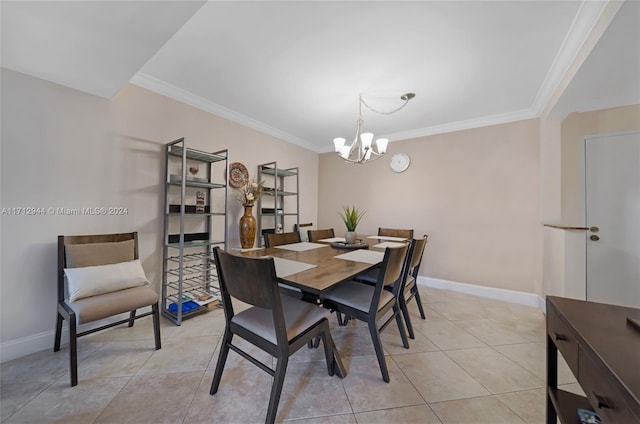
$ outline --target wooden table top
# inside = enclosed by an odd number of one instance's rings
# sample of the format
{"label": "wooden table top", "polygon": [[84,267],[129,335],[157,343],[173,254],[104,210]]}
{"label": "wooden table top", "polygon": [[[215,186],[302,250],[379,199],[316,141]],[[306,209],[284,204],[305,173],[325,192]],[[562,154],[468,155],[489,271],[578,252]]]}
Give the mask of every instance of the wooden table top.
{"label": "wooden table top", "polygon": [[[356,276],[378,265],[341,259],[334,257],[352,251],[350,250],[338,249],[327,246],[304,251],[294,251],[276,247],[260,249],[240,253],[241,256],[258,257],[271,256],[309,264],[316,265],[316,267],[280,278],[281,282],[298,288],[306,292],[317,295],[341,282],[352,279]],[[372,246],[385,240],[370,239],[366,238],[362,241]],[[369,247],[373,251],[384,251],[384,249]]]}

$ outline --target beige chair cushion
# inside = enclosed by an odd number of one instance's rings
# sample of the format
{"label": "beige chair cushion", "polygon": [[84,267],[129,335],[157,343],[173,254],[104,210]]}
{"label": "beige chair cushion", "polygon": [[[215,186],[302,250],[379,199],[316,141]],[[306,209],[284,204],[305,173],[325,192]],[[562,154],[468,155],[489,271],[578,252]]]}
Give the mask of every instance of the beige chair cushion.
{"label": "beige chair cushion", "polygon": [[71,301],[134,287],[142,286],[150,284],[147,279],[140,261],[136,259],[131,261],[105,265],[76,268],[65,268],[64,272],[67,279],[69,299]]}
{"label": "beige chair cushion", "polygon": [[72,244],[65,245],[66,259],[66,267],[71,268],[104,265],[131,261],[135,259],[134,253],[135,239],[125,241],[102,243]]}
{"label": "beige chair cushion", "polygon": [[[329,318],[330,312],[325,309],[307,302],[302,301],[289,296],[281,296],[288,342],[292,340],[324,318]],[[275,345],[277,342],[274,325],[273,312],[269,309],[253,307],[236,314],[230,321],[259,336]]]}
{"label": "beige chair cushion", "polygon": [[158,294],[148,286],[143,286],[117,291],[96,296],[89,297],[69,303],[70,307],[75,311],[77,324],[87,323],[155,304],[158,302]]}
{"label": "beige chair cushion", "polygon": [[[375,288],[376,287],[356,282],[347,282],[341,284],[327,292],[322,298],[324,300],[329,300],[364,312],[368,312],[370,307]],[[382,290],[378,310],[394,299],[393,294],[386,290]]]}

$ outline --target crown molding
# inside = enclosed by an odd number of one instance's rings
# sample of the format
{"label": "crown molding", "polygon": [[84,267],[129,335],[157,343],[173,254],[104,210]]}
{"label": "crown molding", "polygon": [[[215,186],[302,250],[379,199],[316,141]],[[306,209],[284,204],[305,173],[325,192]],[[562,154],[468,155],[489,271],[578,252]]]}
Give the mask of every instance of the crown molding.
{"label": "crown molding", "polygon": [[313,145],[305,140],[266,124],[222,106],[190,92],[177,87],[159,79],[143,73],[139,72],[128,81],[130,83],[173,99],[237,123],[298,146],[317,152],[317,148]]}
{"label": "crown molding", "polygon": [[[589,37],[598,23],[603,13],[611,1],[583,1],[580,6],[557,54],[539,90],[531,108],[539,118],[556,95],[559,97],[558,89],[563,91],[567,87],[561,88],[561,85],[566,76],[573,78],[574,75],[567,75]],[[595,46],[595,42],[589,49],[589,51]]]}
{"label": "crown molding", "polygon": [[[388,138],[390,142],[412,139],[464,130],[508,123],[518,121],[537,118],[538,117],[532,109],[525,109],[525,110],[493,115],[461,121],[417,129],[387,134],[381,134],[380,137]],[[319,152],[322,153],[333,152],[331,145]]]}
{"label": "crown molding", "polygon": [[[582,54],[587,42],[606,10],[613,11],[615,0],[604,1],[582,1],[570,28],[531,106],[527,109],[416,129],[383,135],[392,142],[506,123],[530,119],[539,118],[553,100],[561,95],[563,81],[570,77],[571,68]],[[325,153],[333,151],[330,145],[319,147],[303,139],[239,113],[144,73],[138,72],[129,82],[133,84],[184,103],[290,143],[318,153]],[[589,47],[593,48],[595,42]]]}

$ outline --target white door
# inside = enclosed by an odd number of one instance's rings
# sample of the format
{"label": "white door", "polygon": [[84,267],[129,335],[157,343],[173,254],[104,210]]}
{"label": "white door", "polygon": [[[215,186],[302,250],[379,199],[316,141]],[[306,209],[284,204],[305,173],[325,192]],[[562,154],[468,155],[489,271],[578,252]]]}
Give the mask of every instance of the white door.
{"label": "white door", "polygon": [[587,251],[586,300],[640,308],[640,132],[593,137],[585,139],[585,158],[586,226],[591,228],[586,234]]}

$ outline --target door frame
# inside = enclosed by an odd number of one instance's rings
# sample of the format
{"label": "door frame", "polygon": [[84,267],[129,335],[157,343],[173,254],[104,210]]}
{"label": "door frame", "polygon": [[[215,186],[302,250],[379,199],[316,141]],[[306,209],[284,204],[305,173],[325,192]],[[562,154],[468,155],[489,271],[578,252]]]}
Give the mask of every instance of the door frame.
{"label": "door frame", "polygon": [[[640,128],[637,129],[587,135],[581,136],[579,145],[580,151],[580,167],[579,171],[580,175],[579,200],[581,207],[581,214],[582,226],[587,226],[587,219],[586,215],[587,211],[586,202],[586,144],[587,140],[629,135],[633,134],[640,133]],[[584,237],[582,237],[579,250],[580,253],[576,252],[573,257],[578,261],[582,262],[584,266],[581,269],[581,275],[578,275],[579,278],[580,290],[582,294],[582,299],[586,300],[587,290],[587,239],[590,234],[589,231],[584,231]],[[565,262],[565,270],[567,265]]]}

